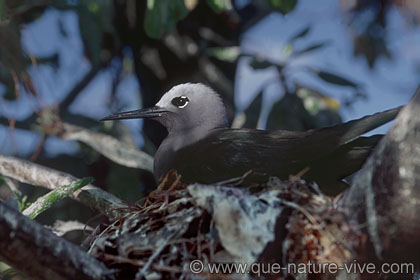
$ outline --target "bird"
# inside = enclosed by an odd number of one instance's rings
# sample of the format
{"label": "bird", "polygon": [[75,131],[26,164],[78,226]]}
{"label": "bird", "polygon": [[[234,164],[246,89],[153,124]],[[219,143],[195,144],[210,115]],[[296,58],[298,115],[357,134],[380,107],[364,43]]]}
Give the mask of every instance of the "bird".
{"label": "bird", "polygon": [[241,176],[250,171],[286,179],[308,167],[308,171],[301,178],[316,182],[320,187],[324,186],[328,190],[339,184],[345,178],[359,170],[363,163],[383,135],[364,137],[360,136],[394,119],[401,108],[399,107],[333,126],[303,131],[244,129],[230,129],[227,113],[221,97],[212,88],[200,83],[186,83],[177,85],[167,91],[153,107],[111,114],[100,121],[146,118],[157,121],[167,129],[168,134],[158,148],[154,157],[153,173],[157,182],[161,182],[169,171],[176,170],[185,184],[196,183],[211,184]]}

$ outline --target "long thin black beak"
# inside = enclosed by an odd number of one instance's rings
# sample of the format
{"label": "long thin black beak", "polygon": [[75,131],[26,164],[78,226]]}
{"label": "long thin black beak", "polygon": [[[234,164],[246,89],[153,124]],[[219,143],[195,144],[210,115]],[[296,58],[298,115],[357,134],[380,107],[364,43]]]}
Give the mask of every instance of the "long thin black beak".
{"label": "long thin black beak", "polygon": [[102,121],[111,120],[128,119],[149,118],[153,118],[160,117],[165,113],[169,111],[163,109],[163,108],[156,106],[153,107],[125,112],[122,112],[110,115],[99,120]]}

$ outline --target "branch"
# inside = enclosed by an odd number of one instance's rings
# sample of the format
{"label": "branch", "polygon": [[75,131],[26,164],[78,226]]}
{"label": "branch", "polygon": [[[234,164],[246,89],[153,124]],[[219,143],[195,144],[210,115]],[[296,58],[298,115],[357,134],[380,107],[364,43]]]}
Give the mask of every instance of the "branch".
{"label": "branch", "polygon": [[29,217],[29,218],[33,219],[43,212],[51,207],[56,202],[63,199],[82,187],[94,181],[93,177],[88,177],[75,182],[69,185],[60,186],[41,197],[40,197],[33,203],[23,211],[24,215]]}
{"label": "branch", "polygon": [[347,209],[351,218],[358,224],[367,223],[367,231],[371,242],[375,250],[375,257],[389,261],[396,261],[400,260],[417,262],[419,257],[417,253],[420,246],[420,216],[418,215],[420,208],[420,144],[419,140],[420,132],[420,86],[412,100],[399,114],[393,127],[377,146],[375,151],[369,158],[360,172],[356,177],[351,187],[344,196],[342,202]]}
{"label": "branch", "polygon": [[78,95],[92,80],[96,75],[98,72],[100,68],[96,67],[92,67],[90,71],[86,74],[84,78],[78,82],[66,96],[66,98],[61,102],[60,103],[60,107],[61,109],[66,108],[76,99]]}
{"label": "branch", "polygon": [[4,203],[0,201],[0,257],[7,263],[35,279],[114,279],[113,275],[113,271],[108,269],[100,262],[83,251],[77,246],[57,236],[42,226],[26,217]]}
{"label": "branch", "polygon": [[[57,188],[59,186],[68,185],[79,180],[72,175],[46,167],[24,160],[8,156],[0,155],[0,174],[17,180],[24,183],[47,188],[52,190]],[[90,207],[93,207],[100,212],[110,218],[115,218],[119,217],[121,210],[127,208],[126,204],[118,198],[111,194],[93,185],[90,184],[75,192],[71,197]]]}
{"label": "branch", "polygon": [[153,173],[153,158],[149,155],[126,143],[118,140],[108,135],[91,131],[68,123],[62,123],[64,131],[60,133],[61,138],[65,140],[77,140],[87,144],[97,151],[113,161],[124,166],[146,170]]}
{"label": "branch", "polygon": [[[37,115],[34,113],[29,117],[24,120],[20,121],[15,119],[14,128],[18,129],[27,130],[31,130],[33,125],[36,121]],[[3,116],[1,117],[0,118],[0,125],[4,126],[5,129],[10,128],[10,123],[8,118]]]}
{"label": "branch", "polygon": [[[86,244],[91,254],[118,269],[128,279],[151,278],[158,273],[162,279],[244,279],[243,274],[236,273],[228,274],[224,271],[209,273],[207,264],[226,263],[256,263],[269,266],[275,262],[283,268],[290,264],[310,264],[323,265],[334,262],[339,268],[353,261],[356,256],[353,249],[359,243],[360,237],[357,232],[352,230],[341,210],[337,208],[332,199],[320,193],[316,184],[308,184],[299,179],[293,182],[283,181],[273,177],[266,183],[261,183],[262,191],[252,193],[244,188],[235,188],[218,185],[193,184],[186,188],[177,178],[176,174],[166,178],[158,190],[152,193],[145,204],[104,229],[97,228]],[[284,270],[278,273],[268,269],[264,272],[251,270],[248,277],[254,279],[276,279],[281,278],[306,279],[315,276],[303,271]],[[339,275],[323,270],[330,275],[322,275],[321,279],[346,279],[344,272]],[[204,269],[198,275],[191,267],[191,262],[202,261]],[[358,275],[352,274],[352,278],[359,279]]]}
{"label": "branch", "polygon": [[[92,80],[96,75],[99,72],[100,68],[94,67],[85,75],[85,77],[76,84],[70,91],[62,102],[60,102],[60,108],[63,113],[63,111],[67,112],[66,108],[76,99],[78,95]],[[16,122],[16,128],[31,130],[33,125],[36,121],[39,116],[35,111],[30,116],[22,120]],[[5,126],[9,126],[9,122],[7,118],[0,117],[0,124]],[[70,117],[75,118],[75,115]]]}

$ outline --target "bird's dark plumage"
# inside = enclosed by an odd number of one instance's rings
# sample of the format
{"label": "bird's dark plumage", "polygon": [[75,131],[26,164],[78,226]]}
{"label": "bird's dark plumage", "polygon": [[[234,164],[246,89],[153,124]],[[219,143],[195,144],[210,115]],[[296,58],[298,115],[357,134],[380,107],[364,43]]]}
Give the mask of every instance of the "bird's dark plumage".
{"label": "bird's dark plumage", "polygon": [[120,119],[138,117],[148,117],[156,120],[163,124],[168,130],[168,135],[159,148],[155,157],[154,174],[156,179],[160,180],[172,169],[176,169],[186,183],[200,182],[205,183],[212,183],[240,176],[251,170],[285,179],[307,167],[311,168],[303,177],[318,182],[321,186],[333,184],[357,171],[381,136],[361,137],[359,136],[395,118],[400,108],[393,109],[335,126],[301,132],[291,131],[268,131],[252,129],[231,129],[227,127],[227,119],[225,110],[222,102],[217,94],[209,88],[200,84],[183,84],[175,87],[165,94],[155,107],[149,110],[145,109],[112,115],[104,119]]}

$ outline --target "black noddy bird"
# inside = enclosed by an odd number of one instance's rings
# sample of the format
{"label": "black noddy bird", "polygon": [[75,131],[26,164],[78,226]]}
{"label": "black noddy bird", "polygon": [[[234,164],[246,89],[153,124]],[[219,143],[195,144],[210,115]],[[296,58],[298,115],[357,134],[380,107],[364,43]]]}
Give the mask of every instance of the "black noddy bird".
{"label": "black noddy bird", "polygon": [[285,179],[309,166],[309,171],[302,177],[308,180],[315,181],[321,186],[333,186],[359,169],[382,135],[361,137],[361,135],[394,119],[401,108],[393,109],[334,126],[301,132],[280,130],[270,131],[251,129],[233,129],[229,127],[226,111],[221,98],[210,88],[202,84],[179,84],[166,92],[154,107],[118,113],[105,117],[100,121],[126,119],[149,118],[161,123],[167,129],[168,134],[159,147],[154,157],[154,177],[159,183],[170,170],[175,169],[181,176],[181,181],[188,183],[214,183],[241,176],[250,170]]}

